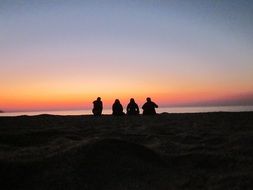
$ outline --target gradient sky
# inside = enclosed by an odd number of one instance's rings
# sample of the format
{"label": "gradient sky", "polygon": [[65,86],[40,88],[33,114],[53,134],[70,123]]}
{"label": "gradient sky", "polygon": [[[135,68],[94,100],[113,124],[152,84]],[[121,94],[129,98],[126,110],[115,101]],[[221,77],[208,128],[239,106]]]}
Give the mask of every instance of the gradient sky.
{"label": "gradient sky", "polygon": [[131,96],[135,98],[140,106],[148,95],[161,106],[174,105],[214,105],[241,104],[246,105],[253,104],[253,1],[249,0],[123,0],[25,0],[0,0],[0,89],[0,109],[8,111],[25,110],[68,109],[91,108],[91,102],[100,95],[106,106],[110,106],[115,98],[119,98],[125,106]]}

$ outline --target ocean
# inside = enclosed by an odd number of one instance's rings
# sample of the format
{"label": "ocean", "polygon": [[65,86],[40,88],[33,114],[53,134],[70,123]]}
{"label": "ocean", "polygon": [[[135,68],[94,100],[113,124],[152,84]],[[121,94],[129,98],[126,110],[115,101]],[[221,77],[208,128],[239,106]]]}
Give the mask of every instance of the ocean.
{"label": "ocean", "polygon": [[[165,107],[157,108],[157,113],[165,113],[163,112],[172,113],[189,113],[208,112],[238,112],[253,111],[253,106],[210,106],[206,107]],[[85,110],[72,110],[44,111],[40,111],[20,112],[10,112],[0,113],[0,116],[13,116],[28,115],[30,116],[43,114],[62,115],[90,115],[92,114],[91,110],[83,109]],[[112,113],[112,109],[104,109],[102,114],[110,114]]]}

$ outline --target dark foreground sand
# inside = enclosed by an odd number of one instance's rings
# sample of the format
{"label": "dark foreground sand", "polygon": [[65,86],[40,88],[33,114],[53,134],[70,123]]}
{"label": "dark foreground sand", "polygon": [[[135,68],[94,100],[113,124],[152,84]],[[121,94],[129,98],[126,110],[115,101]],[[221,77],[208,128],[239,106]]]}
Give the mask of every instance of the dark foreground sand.
{"label": "dark foreground sand", "polygon": [[104,116],[100,117],[86,116],[54,116],[50,115],[10,117],[0,117],[0,189],[6,190],[13,189],[62,189],[71,189],[75,190],[86,189],[131,190],[140,189],[144,190],[197,189],[248,190],[253,188],[253,111],[241,113],[208,113],[186,114],[162,114],[152,117],[122,117]]}

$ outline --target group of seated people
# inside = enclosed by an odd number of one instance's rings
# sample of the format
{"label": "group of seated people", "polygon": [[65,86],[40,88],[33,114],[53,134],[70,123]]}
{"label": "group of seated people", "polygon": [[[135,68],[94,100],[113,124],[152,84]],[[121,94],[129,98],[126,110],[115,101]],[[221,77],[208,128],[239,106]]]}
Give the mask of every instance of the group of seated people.
{"label": "group of seated people", "polygon": [[[148,101],[142,106],[143,111],[143,115],[155,115],[156,113],[155,107],[156,108],[158,108],[158,105],[151,101],[151,98],[148,97],[146,100]],[[137,104],[133,98],[131,98],[130,101],[127,106],[126,113],[128,115],[139,115],[140,113],[139,108]],[[123,115],[125,115],[122,104],[120,103],[119,99],[116,99],[112,106],[112,115],[118,116]],[[98,97],[97,100],[93,101],[93,107],[92,111],[94,115],[98,116],[102,115],[103,105],[103,104],[100,97]]]}

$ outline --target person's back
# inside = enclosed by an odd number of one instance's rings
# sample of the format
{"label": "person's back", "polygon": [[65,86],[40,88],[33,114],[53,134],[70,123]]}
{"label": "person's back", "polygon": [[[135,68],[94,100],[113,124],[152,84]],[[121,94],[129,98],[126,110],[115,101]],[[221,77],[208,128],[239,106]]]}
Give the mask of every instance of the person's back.
{"label": "person's back", "polygon": [[125,113],[123,111],[123,107],[118,99],[116,99],[112,107],[113,113],[111,114],[116,115],[124,115]]}
{"label": "person's back", "polygon": [[93,110],[92,111],[94,115],[99,116],[102,114],[103,104],[100,97],[98,97],[97,100],[93,101]]}
{"label": "person's back", "polygon": [[155,115],[156,113],[155,107],[156,108],[158,108],[158,105],[153,102],[152,102],[150,98],[147,98],[147,102],[142,106],[143,111],[143,115]]}
{"label": "person's back", "polygon": [[131,98],[129,104],[127,106],[127,114],[130,115],[138,115],[139,113],[139,108],[137,104],[135,102],[133,98]]}

